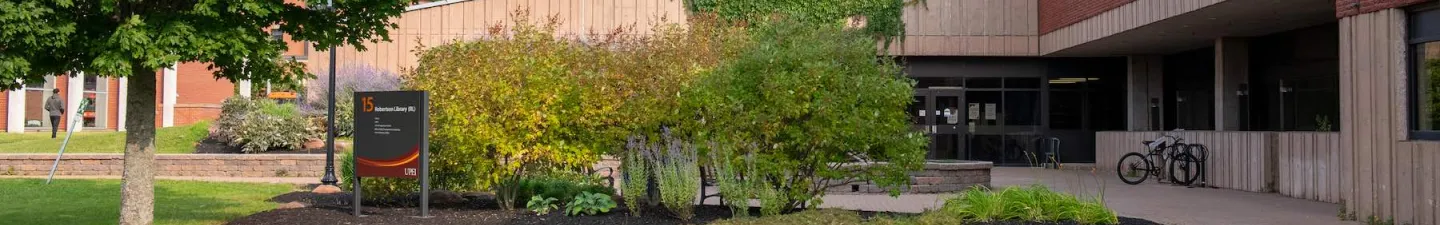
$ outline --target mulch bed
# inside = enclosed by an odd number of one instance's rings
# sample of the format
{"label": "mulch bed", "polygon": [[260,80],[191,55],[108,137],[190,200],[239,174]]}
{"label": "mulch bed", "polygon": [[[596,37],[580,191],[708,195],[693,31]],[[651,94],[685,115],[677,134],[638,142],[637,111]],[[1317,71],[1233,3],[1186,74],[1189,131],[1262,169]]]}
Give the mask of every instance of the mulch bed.
{"label": "mulch bed", "polygon": [[[229,223],[236,225],[263,224],[473,224],[520,225],[558,224],[562,225],[621,224],[652,225],[691,224],[704,224],[731,217],[730,209],[723,206],[705,205],[697,206],[694,219],[688,223],[669,217],[665,210],[657,207],[646,207],[640,217],[632,217],[623,203],[609,213],[593,216],[566,216],[559,212],[538,216],[523,209],[501,210],[492,195],[471,193],[462,195],[464,200],[443,204],[432,204],[429,213],[432,218],[417,218],[419,211],[415,202],[392,201],[379,203],[366,202],[363,212],[366,216],[358,218],[350,214],[354,209],[349,205],[353,198],[349,193],[331,194],[316,194],[308,192],[293,192],[274,197],[270,200],[277,203],[300,202],[310,207],[301,208],[269,210],[234,220]],[[1124,217],[1120,217],[1121,225],[1160,225],[1148,220]],[[1004,221],[978,224],[1019,225],[1076,224],[1072,223],[1041,223],[1017,221]],[[879,215],[895,215],[900,216],[913,214],[861,211],[861,216],[867,218]],[[758,208],[751,208],[752,213],[758,216]]]}

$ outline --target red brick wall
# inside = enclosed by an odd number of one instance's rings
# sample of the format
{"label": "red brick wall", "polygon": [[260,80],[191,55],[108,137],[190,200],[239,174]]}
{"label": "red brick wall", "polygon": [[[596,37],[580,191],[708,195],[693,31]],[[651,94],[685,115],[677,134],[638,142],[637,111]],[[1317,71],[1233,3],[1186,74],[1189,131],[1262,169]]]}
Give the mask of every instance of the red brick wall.
{"label": "red brick wall", "polygon": [[1336,13],[1336,17],[1341,18],[1378,11],[1386,9],[1408,6],[1419,3],[1427,2],[1432,0],[1335,0]]}
{"label": "red brick wall", "polygon": [[[56,89],[58,89],[61,91],[57,94],[65,107],[65,114],[61,117],[60,121],[62,126],[59,126],[59,130],[67,130],[68,126],[64,126],[65,124],[69,124],[68,120],[71,116],[68,107],[70,103],[69,95],[68,84],[70,78],[68,74],[61,75],[57,75],[53,83]],[[42,97],[42,102],[41,106],[43,107],[43,101],[49,99],[43,99]]]}
{"label": "red brick wall", "polygon": [[[176,96],[174,122],[176,126],[186,125],[203,120],[213,120],[218,117],[219,108],[225,99],[233,95],[234,91],[234,84],[228,80],[215,78],[214,71],[208,68],[209,63],[192,63],[186,62],[177,66]],[[156,89],[157,114],[156,126],[162,125],[163,119],[163,71],[157,72]]]}
{"label": "red brick wall", "polygon": [[119,96],[124,90],[119,90],[119,80],[124,78],[117,78],[119,77],[109,79],[107,91],[107,104],[106,109],[107,126],[108,130],[118,130],[120,125],[119,120]]}
{"label": "red brick wall", "polygon": [[1039,28],[1039,34],[1046,34],[1095,16],[1110,10],[1135,1],[1136,0],[1039,0],[1038,12]]}
{"label": "red brick wall", "polygon": [[[9,115],[8,111],[0,110],[5,113],[0,113],[0,132],[4,132],[4,129],[8,128],[8,115]],[[9,91],[0,91],[0,109],[5,109],[9,110],[8,103],[8,97]],[[16,110],[21,110],[19,109],[13,109]]]}

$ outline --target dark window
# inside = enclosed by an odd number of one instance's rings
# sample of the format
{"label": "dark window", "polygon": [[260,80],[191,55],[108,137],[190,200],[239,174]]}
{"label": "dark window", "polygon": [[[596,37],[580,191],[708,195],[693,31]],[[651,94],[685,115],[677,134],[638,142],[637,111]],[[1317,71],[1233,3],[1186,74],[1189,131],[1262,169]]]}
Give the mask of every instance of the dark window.
{"label": "dark window", "polygon": [[[1006,91],[1004,94],[1004,114],[1005,125],[1015,126],[1018,125],[1039,125],[1039,91]],[[1030,128],[1027,130],[1032,130],[1037,128]]]}
{"label": "dark window", "polygon": [[1037,89],[1040,88],[1041,82],[1041,78],[1004,78],[1004,87],[1007,88],[1033,89]]}
{"label": "dark window", "polygon": [[1440,27],[1440,11],[1433,7],[1426,9],[1414,12],[1410,15],[1409,22],[1410,31],[1408,37],[1409,48],[1411,53],[1409,59],[1411,91],[1410,95],[1412,139],[1440,140]]}
{"label": "dark window", "polygon": [[966,87],[974,89],[981,89],[1002,88],[1002,78],[994,78],[987,77],[983,78],[966,78]]}
{"label": "dark window", "polygon": [[1338,131],[1339,105],[1339,39],[1337,22],[1320,25],[1254,38],[1250,48],[1250,82],[1241,87],[1243,94],[1237,97],[1240,116],[1240,129],[1251,131]]}
{"label": "dark window", "polygon": [[1163,82],[1165,115],[1166,121],[1164,130],[1178,129],[1197,130],[1214,130],[1214,48],[1203,48],[1186,52],[1170,55],[1164,57],[1164,77]]}
{"label": "dark window", "polygon": [[1049,101],[1050,105],[1049,112],[1050,128],[1060,130],[1079,130],[1083,128],[1085,96],[1083,91],[1055,90],[1049,92],[1050,97]]}

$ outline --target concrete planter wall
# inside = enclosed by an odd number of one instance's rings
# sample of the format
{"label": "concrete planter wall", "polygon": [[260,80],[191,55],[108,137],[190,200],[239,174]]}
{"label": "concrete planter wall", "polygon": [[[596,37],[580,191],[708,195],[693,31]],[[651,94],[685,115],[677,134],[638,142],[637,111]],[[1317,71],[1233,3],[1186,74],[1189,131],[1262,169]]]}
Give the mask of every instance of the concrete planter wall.
{"label": "concrete planter wall", "polygon": [[[923,171],[911,172],[910,186],[901,192],[906,193],[945,193],[962,191],[976,186],[989,187],[991,179],[991,169],[994,163],[979,161],[952,161],[948,160],[942,161],[926,161]],[[826,193],[837,194],[882,194],[890,192],[869,181],[858,181],[845,185],[829,188]]]}

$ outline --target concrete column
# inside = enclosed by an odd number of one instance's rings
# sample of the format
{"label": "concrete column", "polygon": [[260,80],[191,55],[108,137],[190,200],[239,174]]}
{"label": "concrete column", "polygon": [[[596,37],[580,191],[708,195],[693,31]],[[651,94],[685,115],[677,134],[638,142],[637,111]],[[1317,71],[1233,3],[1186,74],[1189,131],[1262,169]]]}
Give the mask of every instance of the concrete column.
{"label": "concrete column", "polygon": [[1163,98],[1162,82],[1163,78],[1163,56],[1144,55],[1142,56],[1128,56],[1127,87],[1127,130],[1134,131],[1146,131],[1163,129],[1159,124],[1152,124],[1153,120],[1163,121],[1163,114],[1153,115],[1152,110],[1159,110],[1164,101],[1158,101]]}
{"label": "concrete column", "polygon": [[240,80],[238,83],[238,92],[240,96],[248,98],[252,96],[251,90],[252,88],[252,83],[248,80]]}
{"label": "concrete column", "polygon": [[[250,80],[246,79],[242,79],[238,81],[238,90],[239,95],[243,97],[248,98],[252,96],[251,90],[252,88],[252,84]],[[246,60],[244,64],[248,65],[248,60]],[[246,71],[247,78],[249,74],[248,71]]]}
{"label": "concrete column", "polygon": [[162,76],[163,83],[162,88],[162,123],[161,127],[169,127],[174,126],[174,111],[177,88],[176,84],[177,75],[176,66],[178,63],[166,68],[162,71]]}
{"label": "concrete column", "polygon": [[1249,74],[1249,40],[1241,38],[1226,37],[1215,40],[1215,76],[1214,89],[1215,131],[1237,131],[1243,129],[1240,122],[1243,108],[1239,98],[1240,87],[1248,84]]}
{"label": "concrete column", "polygon": [[[118,100],[117,98],[118,106],[116,107],[117,111],[117,118],[116,127],[117,131],[125,131],[126,129],[125,124],[126,126],[127,117],[126,119],[128,92],[128,78],[122,77],[117,78],[119,82],[118,85]],[[154,75],[153,74],[143,74],[146,75]],[[141,74],[137,74],[133,76],[138,76]]]}
{"label": "concrete column", "polygon": [[[76,76],[70,77],[67,82],[66,97],[66,115],[64,115],[66,124],[61,125],[66,129],[74,129],[75,132],[82,131],[83,125],[83,121],[75,121],[78,115],[83,113],[80,108],[80,104],[83,98],[84,92],[83,87],[85,74],[76,72]],[[75,126],[76,123],[81,123],[82,125]]]}
{"label": "concrete column", "polygon": [[8,98],[6,109],[6,123],[7,121],[6,131],[10,133],[24,133],[24,116],[26,93],[23,87],[15,90],[11,90],[7,92]]}

